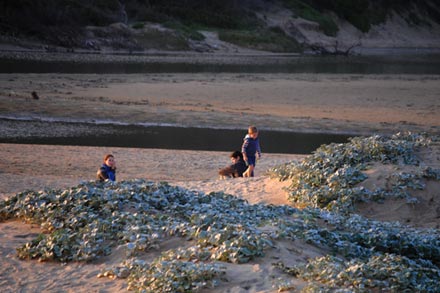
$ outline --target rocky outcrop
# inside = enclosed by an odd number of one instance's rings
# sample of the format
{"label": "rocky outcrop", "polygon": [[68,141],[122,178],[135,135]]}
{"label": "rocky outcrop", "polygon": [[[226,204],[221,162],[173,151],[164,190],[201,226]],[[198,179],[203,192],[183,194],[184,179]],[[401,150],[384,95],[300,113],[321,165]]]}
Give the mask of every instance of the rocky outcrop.
{"label": "rocky outcrop", "polygon": [[373,26],[368,33],[363,33],[349,23],[334,16],[335,21],[340,29],[335,37],[325,35],[320,29],[317,23],[299,18],[292,18],[284,22],[282,26],[286,33],[294,38],[303,45],[305,49],[315,53],[330,54],[367,54],[386,50],[431,51],[440,52],[440,25],[433,22],[418,26],[409,25],[400,15],[394,14],[385,23]]}
{"label": "rocky outcrop", "polygon": [[106,27],[101,27],[89,26],[85,28],[85,32],[80,47],[87,49],[97,50],[101,50],[101,48],[108,47],[116,49],[141,49],[140,47],[134,39],[133,34],[130,28],[126,25],[122,23],[116,23]]}

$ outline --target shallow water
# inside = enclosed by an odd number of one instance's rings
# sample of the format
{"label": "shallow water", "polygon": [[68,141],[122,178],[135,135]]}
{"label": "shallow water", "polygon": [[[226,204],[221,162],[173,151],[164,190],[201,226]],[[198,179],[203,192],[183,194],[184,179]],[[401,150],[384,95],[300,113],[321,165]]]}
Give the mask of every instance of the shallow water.
{"label": "shallow water", "polygon": [[[218,151],[229,151],[240,150],[246,131],[241,129],[221,129],[186,127],[126,125],[79,123],[47,122],[13,121],[2,121],[2,123],[8,123],[8,127],[14,131],[13,133],[0,135],[0,143],[15,143],[61,145],[102,146],[172,149]],[[323,144],[346,142],[350,136],[339,134],[307,133],[300,133],[268,130],[262,129],[260,133],[260,143],[263,153],[274,153],[309,154]]]}

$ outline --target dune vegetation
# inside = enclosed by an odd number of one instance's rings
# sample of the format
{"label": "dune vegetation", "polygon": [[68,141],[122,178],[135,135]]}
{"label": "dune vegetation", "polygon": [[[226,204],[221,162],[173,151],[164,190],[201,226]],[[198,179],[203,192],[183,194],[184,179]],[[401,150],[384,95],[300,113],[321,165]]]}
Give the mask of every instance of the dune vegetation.
{"label": "dune vegetation", "polygon": [[[293,279],[302,279],[306,284],[301,290],[305,292],[317,291],[330,292],[336,290],[343,292],[379,290],[436,292],[440,278],[440,235],[437,229],[423,229],[398,223],[369,219],[357,213],[355,207],[357,202],[382,201],[390,197],[404,198],[410,204],[417,204],[417,199],[411,196],[411,190],[424,188],[424,180],[440,181],[440,170],[424,165],[416,154],[417,150],[439,142],[439,138],[421,134],[398,134],[393,136],[354,137],[348,143],[324,145],[298,163],[288,163],[270,169],[270,175],[282,181],[292,181],[287,194],[293,206],[282,205],[250,204],[245,200],[220,192],[204,193],[171,186],[165,182],[151,182],[143,180],[131,180],[114,183],[87,182],[65,190],[25,191],[0,202],[0,220],[20,219],[40,225],[42,232],[33,240],[17,248],[17,256],[22,259],[68,262],[75,261],[89,262],[112,254],[115,250],[124,251],[125,259],[120,264],[105,269],[98,277],[122,278],[127,280],[129,290],[152,292],[190,292],[205,288],[220,288],[227,283],[225,264],[241,265],[263,257],[281,241],[301,240],[322,250],[323,255],[292,266],[286,265],[281,258],[271,265],[283,274],[272,285],[279,291],[294,289]],[[399,173],[388,189],[369,190],[359,185],[367,176],[363,173],[374,161],[387,164],[419,166],[413,174]],[[160,250],[163,242],[172,238],[183,240],[179,246],[170,250]]]}

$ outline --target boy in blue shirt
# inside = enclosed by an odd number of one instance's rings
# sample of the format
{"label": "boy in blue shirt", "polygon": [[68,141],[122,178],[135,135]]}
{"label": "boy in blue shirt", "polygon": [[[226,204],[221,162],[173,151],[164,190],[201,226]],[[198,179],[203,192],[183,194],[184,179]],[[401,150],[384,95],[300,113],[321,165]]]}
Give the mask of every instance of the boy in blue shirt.
{"label": "boy in blue shirt", "polygon": [[116,178],[116,162],[113,155],[111,154],[107,154],[104,158],[104,162],[100,168],[97,173],[97,179],[101,181],[105,181],[107,180],[115,182]]}
{"label": "boy in blue shirt", "polygon": [[249,126],[248,133],[245,137],[243,142],[242,147],[243,158],[247,165],[248,165],[248,169],[243,173],[243,177],[254,177],[254,171],[256,163],[256,158],[261,158],[261,150],[258,137],[258,129],[254,126]]}

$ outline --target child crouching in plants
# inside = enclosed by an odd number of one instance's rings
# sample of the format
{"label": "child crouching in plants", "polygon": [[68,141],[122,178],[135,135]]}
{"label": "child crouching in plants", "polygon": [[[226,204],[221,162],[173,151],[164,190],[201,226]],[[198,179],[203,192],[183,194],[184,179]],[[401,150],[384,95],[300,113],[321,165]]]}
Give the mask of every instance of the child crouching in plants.
{"label": "child crouching in plants", "polygon": [[113,155],[111,154],[107,154],[104,158],[104,162],[100,168],[97,172],[97,179],[101,181],[109,180],[114,182],[116,179],[116,162]]}

